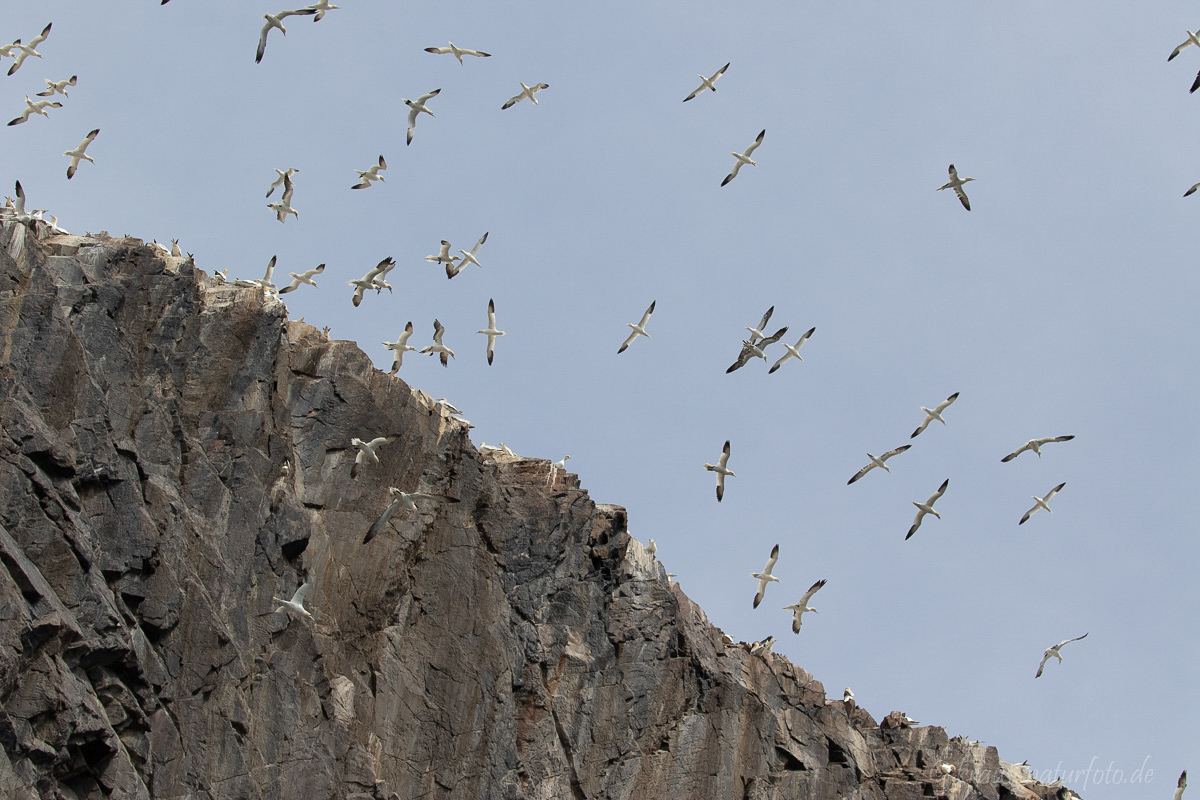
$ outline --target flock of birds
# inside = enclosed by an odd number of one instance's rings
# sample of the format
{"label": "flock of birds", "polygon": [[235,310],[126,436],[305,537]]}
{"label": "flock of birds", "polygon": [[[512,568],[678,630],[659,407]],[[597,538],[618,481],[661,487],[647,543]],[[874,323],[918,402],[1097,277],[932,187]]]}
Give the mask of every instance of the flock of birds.
{"label": "flock of birds", "polygon": [[[262,278],[228,280],[225,270],[214,273],[217,282],[258,289],[264,294],[284,295],[306,285],[317,288],[315,277],[324,272],[325,264],[300,272],[288,272],[292,282],[280,288],[273,281],[276,259],[273,255]],[[383,532],[396,512],[418,510],[417,501],[457,503],[457,498],[422,490],[407,492],[390,486],[388,503],[364,537],[364,545]],[[730,374],[757,358],[771,364],[766,351],[789,331],[786,325],[768,336],[767,326],[775,309],[771,306],[743,340],[735,362],[725,371]],[[271,30],[288,33],[282,21],[290,17],[311,17],[315,23],[339,6],[321,0],[303,8],[264,14],[254,61],[262,62]],[[26,96],[26,107],[8,125],[19,125],[64,105],[54,97],[69,98],[68,90],[78,85],[78,75],[61,80],[45,79],[46,89],[37,93],[38,101]],[[489,237],[486,231],[470,250],[460,249],[453,255],[451,242],[441,239],[439,252],[425,257],[427,261],[443,265],[450,280],[471,264],[482,268],[478,253]],[[290,216],[300,218],[293,203],[298,168],[275,169],[277,177],[267,190],[268,200],[280,188],[280,197],[267,205],[281,224]],[[397,263],[388,256],[361,277],[347,281],[353,287],[352,304],[358,308],[368,291],[393,291],[386,277]],[[0,58],[14,59],[6,75],[13,76],[29,58],[43,58],[36,48],[48,39],[53,25],[48,24],[25,45],[21,39],[0,47]],[[367,440],[353,438],[349,445],[357,450],[350,477],[355,478],[364,467],[380,462],[376,451],[390,440],[385,436]],[[408,107],[406,146],[411,144],[421,114],[435,115],[428,105],[442,90],[436,89],[404,102]],[[45,209],[27,210],[25,193],[18,179],[14,197],[6,198],[6,212],[11,218],[30,225],[40,221]],[[942,517],[935,505],[948,489],[948,477],[925,501],[912,501],[917,511],[904,540],[916,534],[926,516]],[[847,481],[854,484],[876,468],[891,472],[888,462],[912,448],[911,442],[876,455],[867,452],[868,462]],[[290,599],[272,598],[280,604],[274,611],[312,617],[304,602],[315,584],[311,573]],[[716,474],[716,501],[724,499],[727,478],[737,477],[729,467],[731,444],[727,439],[716,464],[704,463],[703,468]],[[781,580],[772,573],[780,556],[777,543],[761,571],[750,574],[758,583],[752,606],[758,609],[770,584]],[[751,155],[764,143],[765,128],[742,152],[730,151],[735,160],[731,170],[719,184],[724,187],[737,177],[743,166],[757,166]],[[947,425],[944,415],[960,396],[957,391],[932,408],[921,407],[924,416],[909,438],[914,440],[934,421]],[[792,613],[792,632],[799,634],[804,613],[818,611],[808,604],[827,580],[816,580],[797,602],[783,607]],[[438,357],[445,367],[456,354],[444,341],[445,327],[435,318],[432,343],[417,352]],[[393,353],[392,376],[401,368],[404,353],[417,350],[408,342],[415,329],[410,320],[395,341],[381,343]],[[63,153],[69,160],[67,179],[74,178],[81,161],[95,162],[86,152],[100,132],[95,128],[74,148]],[[354,170],[359,180],[349,188],[360,191],[384,180],[387,163],[383,154],[366,170]],[[812,326],[793,344],[783,342],[783,352],[767,370],[772,375],[790,360],[804,361],[799,351],[816,331]],[[621,355],[640,338],[652,338],[647,328],[657,305],[652,301],[616,351]],[[497,328],[494,300],[488,300],[487,327],[476,332],[487,337],[486,353],[489,366],[494,361],[496,339],[506,332]],[[1069,441],[1072,435],[1032,438],[1000,460],[1007,463],[1028,450],[1041,457],[1044,445]],[[953,163],[948,168],[949,180],[936,190],[952,190],[966,211],[972,210],[964,186],[975,178],[960,177]],[[425,49],[427,53],[452,56],[462,65],[464,57],[490,58],[490,53],[449,44]],[[701,84],[683,99],[684,103],[717,89],[716,83],[731,66],[727,63],[711,75],[699,75]],[[521,82],[521,91],[500,106],[506,110],[526,99],[536,106],[538,93],[550,87],[544,82],[531,85]],[[1049,503],[1066,485],[1062,481],[1041,497],[1033,496],[1034,504],[1017,523],[1024,524],[1040,509],[1052,514]],[[1061,648],[1087,637],[1087,633],[1055,643],[1044,651],[1034,678],[1041,676],[1050,658],[1062,662]],[[1189,29],[1188,38],[1169,55],[1169,62],[1193,44],[1200,50],[1200,36]],[[773,635],[747,646],[752,654],[768,654],[774,642]],[[550,465],[547,483],[553,483],[570,455]],[[169,247],[153,243],[164,255],[181,256],[177,240]],[[470,425],[444,397],[437,402],[462,423]],[[493,448],[481,442],[480,449],[517,457],[505,444]],[[1186,783],[1186,770],[1179,778],[1174,800],[1180,800]],[[65,233],[52,217],[51,232]],[[652,538],[647,549],[653,558],[657,546]],[[1199,182],[1184,193],[1187,197],[1200,189]],[[853,694],[847,686],[843,699],[852,702]],[[1190,91],[1200,88],[1200,72]]]}

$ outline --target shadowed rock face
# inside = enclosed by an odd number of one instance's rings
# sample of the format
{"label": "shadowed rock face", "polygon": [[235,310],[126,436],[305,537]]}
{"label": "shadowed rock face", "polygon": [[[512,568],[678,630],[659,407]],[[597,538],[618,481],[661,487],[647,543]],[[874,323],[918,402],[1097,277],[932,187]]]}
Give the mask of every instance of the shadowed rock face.
{"label": "shadowed rock face", "polygon": [[[429,396],[376,369],[353,343],[332,341],[257,290],[216,284],[185,258],[159,258],[138,240],[64,236],[44,238],[0,216],[0,789],[2,797],[311,798],[897,798],[1052,797],[1057,789],[1031,784],[995,753],[889,714],[881,728],[866,712],[826,698],[820,682],[779,655],[756,656],[729,644],[628,533],[624,509],[594,504],[568,472],[548,487],[549,461],[476,452],[463,425],[444,417]],[[460,503],[419,502],[418,512],[400,511],[370,544],[361,539],[388,502],[387,486],[413,491],[419,483]],[[351,437],[391,439],[353,481]],[[313,619],[273,612],[311,574],[316,582],[306,602]]]}

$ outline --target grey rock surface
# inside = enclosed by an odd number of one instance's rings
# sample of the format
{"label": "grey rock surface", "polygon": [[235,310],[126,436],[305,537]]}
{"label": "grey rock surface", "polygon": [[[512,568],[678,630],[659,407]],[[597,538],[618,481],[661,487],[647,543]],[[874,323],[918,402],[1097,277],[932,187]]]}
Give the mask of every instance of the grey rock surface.
{"label": "grey rock surface", "polygon": [[[287,318],[285,306],[258,290],[218,284],[184,258],[161,258],[138,239],[39,235],[0,215],[0,795],[6,798],[655,798],[1048,798],[1068,791],[1033,782],[990,749],[889,714],[882,726],[853,704],[827,700],[821,683],[780,655],[755,656],[726,640],[628,532],[623,508],[595,504],[569,472],[548,487],[549,460],[477,452],[462,425],[444,415],[430,397],[376,368],[357,347]],[[411,491],[420,485],[461,500],[399,511],[368,545],[361,540],[388,502],[388,486]],[[390,437],[356,479],[349,478],[356,438]],[[311,574],[310,619],[273,610]]]}

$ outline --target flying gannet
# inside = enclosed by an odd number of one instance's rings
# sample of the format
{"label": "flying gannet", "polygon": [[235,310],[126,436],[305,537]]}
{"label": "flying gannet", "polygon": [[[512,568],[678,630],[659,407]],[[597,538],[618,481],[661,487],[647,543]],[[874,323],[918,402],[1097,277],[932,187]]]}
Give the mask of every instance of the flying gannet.
{"label": "flying gannet", "polygon": [[779,549],[779,545],[775,544],[767,561],[761,572],[751,574],[752,577],[758,580],[758,585],[753,604],[753,608],[757,608],[760,604],[765,594],[766,588],[769,582],[779,582],[778,578],[772,575],[772,570],[778,559]]}
{"label": "flying gannet", "polygon": [[488,339],[486,352],[489,366],[493,365],[494,351],[496,337],[505,335],[505,332],[497,329],[496,327],[494,299],[490,299],[488,309],[488,326],[486,329],[477,331],[478,334],[486,335]]}
{"label": "flying gannet", "polygon": [[450,242],[446,240],[441,240],[439,253],[436,255],[429,255],[425,257],[425,260],[437,263],[443,263],[448,265],[449,272],[449,265],[453,265],[457,257],[450,256],[449,250],[451,246]]}
{"label": "flying gannet", "polygon": [[1191,30],[1187,30],[1187,39],[1174,49],[1168,57],[1168,62],[1172,60],[1182,52],[1183,50],[1192,45],[1200,45],[1200,39],[1197,38],[1197,34]]}
{"label": "flying gannet", "polygon": [[305,617],[311,618],[312,614],[302,605],[308,593],[313,589],[315,582],[314,576],[310,574],[301,586],[297,588],[290,600],[286,600],[275,596],[271,598],[276,602],[282,604],[276,608],[273,613],[279,613],[288,610]]}
{"label": "flying gannet", "polygon": [[656,301],[653,301],[642,316],[639,323],[627,323],[627,326],[633,329],[631,333],[619,348],[618,354],[622,353],[635,341],[638,336],[644,336],[651,339],[645,328],[656,306]]}
{"label": "flying gannet", "polygon": [[1182,800],[1182,797],[1187,784],[1187,773],[1185,769],[1181,774],[1178,780],[1176,789],[1174,793],[1173,800]]}
{"label": "flying gannet", "polygon": [[62,108],[62,103],[48,100],[32,101],[27,95],[25,98],[26,106],[20,115],[7,123],[9,127],[21,124],[29,120],[32,114],[37,114],[48,118],[48,108]]}
{"label": "flying gannet", "polygon": [[349,285],[355,286],[355,291],[352,298],[352,302],[355,307],[359,306],[367,289],[374,289],[378,292],[383,288],[391,288],[384,279],[387,273],[395,267],[395,262],[390,256],[385,258],[361,278],[348,281]]}
{"label": "flying gannet", "polygon": [[716,484],[716,495],[719,503],[723,498],[726,476],[737,477],[731,470],[727,469],[727,465],[730,454],[730,442],[728,439],[724,445],[721,456],[716,465],[706,463],[702,466],[707,470],[717,473]]}
{"label": "flying gannet", "polygon": [[755,341],[754,337],[748,340],[743,340],[743,346],[738,358],[725,372],[729,374],[745,365],[752,358],[762,358],[766,363],[765,347],[777,342],[789,329],[785,326],[777,331],[772,336]]}
{"label": "flying gannet", "polygon": [[81,160],[85,160],[94,164],[94,160],[89,156],[85,152],[87,148],[100,132],[98,128],[88,133],[86,137],[72,150],[66,151],[62,154],[70,158],[70,162],[66,172],[68,181],[73,177]]}
{"label": "flying gannet", "polygon": [[25,223],[32,223],[37,217],[38,212],[32,211],[26,212],[26,197],[22,186],[19,180],[15,180],[15,193],[16,199],[12,202],[13,215],[13,219],[18,222]]}
{"label": "flying gannet", "polygon": [[350,187],[353,189],[359,189],[368,188],[373,181],[377,181],[384,182],[384,178],[379,172],[388,169],[383,155],[381,154],[378,159],[378,164],[371,166],[367,171],[353,170],[359,175],[360,179],[359,183]]}
{"label": "flying gannet", "polygon": [[285,179],[285,177],[290,179],[294,175],[300,171],[296,168],[289,168],[286,172],[276,168],[275,170],[278,175],[278,177],[270,186],[266,196],[268,198],[272,195],[276,187],[283,186]]}
{"label": "flying gannet", "polygon": [[850,485],[863,477],[874,468],[879,467],[890,472],[890,468],[885,463],[888,459],[905,451],[911,447],[911,445],[905,445],[888,451],[877,457],[869,453],[867,455],[871,462],[858,471],[846,484]]}
{"label": "flying gannet", "polygon": [[77,85],[77,75],[72,75],[69,79],[54,81],[50,79],[43,79],[48,86],[46,90],[40,92],[35,96],[44,97],[50,97],[56,94],[61,94],[65,97],[70,97],[65,87]]}
{"label": "flying gannet", "polygon": [[7,75],[11,76],[20,68],[26,59],[31,56],[41,58],[43,56],[35,49],[37,45],[46,40],[52,27],[52,23],[46,25],[42,31],[30,41],[28,45],[22,44],[21,39],[17,39],[10,47],[16,49],[15,59],[14,63],[7,72]]}
{"label": "flying gannet", "polygon": [[502,110],[508,109],[523,99],[528,98],[534,105],[538,104],[535,94],[540,91],[549,88],[549,84],[543,83],[539,83],[531,87],[521,82],[522,90],[519,94],[512,97],[502,105]]}
{"label": "flying gannet", "polygon": [[275,290],[276,288],[272,281],[274,269],[276,265],[277,258],[274,254],[269,261],[263,278],[247,282],[251,285],[260,289],[264,295],[271,291]]}
{"label": "flying gannet", "polygon": [[446,264],[447,275],[448,279],[455,277],[469,262],[481,268],[483,267],[477,259],[477,255],[480,248],[488,239],[489,232],[485,232],[470,251],[459,249],[462,256],[456,266],[452,261]]}
{"label": "flying gannet", "polygon": [[736,177],[742,166],[748,164],[752,166],[756,166],[756,162],[749,157],[763,141],[765,134],[765,129],[763,129],[752,144],[742,153],[730,152],[737,160],[734,165],[732,170],[722,181],[721,186],[725,186]]}
{"label": "flying gannet", "polygon": [[730,65],[728,62],[709,78],[703,75],[699,75],[702,85],[685,97],[683,102],[690,101],[707,89],[716,92],[717,90],[715,86],[716,81],[723,75]]}
{"label": "flying gannet", "polygon": [[1019,525],[1025,523],[1038,509],[1045,509],[1048,513],[1052,513],[1052,509],[1050,509],[1048,503],[1065,485],[1065,481],[1052,488],[1044,497],[1032,496],[1035,501],[1035,505],[1024,514],[1020,520]]}
{"label": "flying gannet", "polygon": [[967,211],[971,211],[969,200],[962,187],[965,183],[976,179],[969,177],[960,179],[955,166],[951,164],[948,171],[950,180],[944,185],[938,188],[939,191],[949,188],[953,189],[963,206]]}
{"label": "flying gannet", "polygon": [[293,272],[289,272],[289,276],[293,279],[289,285],[279,290],[279,294],[287,293],[296,290],[300,285],[305,284],[310,285],[316,288],[317,284],[313,278],[314,276],[323,272],[326,265],[322,263],[315,268],[307,270],[299,274]]}
{"label": "flying gannet", "polygon": [[434,325],[435,331],[433,339],[435,343],[420,350],[420,354],[439,355],[441,363],[444,367],[448,366],[448,357],[454,357],[454,351],[444,345],[442,340],[445,329],[443,325],[435,318]]}
{"label": "flying gannet", "polygon": [[376,452],[379,446],[390,441],[387,437],[377,437],[367,442],[356,437],[351,439],[350,445],[359,449],[351,469],[351,479],[356,478],[361,466],[369,460],[375,463],[379,463],[379,459]]}
{"label": "flying gannet", "polygon": [[298,211],[291,206],[291,201],[294,191],[294,186],[289,175],[285,173],[283,177],[283,190],[281,200],[268,204],[268,207],[276,212],[278,221],[284,223],[287,215],[292,213],[298,220]]}
{"label": "flying gannet", "polygon": [[756,327],[747,326],[746,328],[751,334],[750,341],[766,338],[765,330],[774,310],[774,306],[771,306],[764,314],[758,326]]}
{"label": "flying gannet", "polygon": [[314,22],[318,22],[323,18],[327,11],[339,9],[340,7],[329,2],[329,0],[317,0],[319,1],[304,8],[307,10],[311,10],[315,12],[314,18]]}
{"label": "flying gannet", "polygon": [[458,47],[451,41],[448,47],[430,47],[424,48],[425,52],[437,54],[452,54],[458,61],[460,65],[464,63],[462,57],[464,55],[484,58],[492,56],[489,53]]}
{"label": "flying gannet", "polygon": [[410,351],[414,351],[415,347],[407,344],[409,338],[413,332],[413,324],[410,320],[405,327],[403,332],[395,342],[382,342],[383,346],[393,351],[394,356],[394,360],[389,374],[395,375],[402,363],[403,353]]}
{"label": "flying gannet", "polygon": [[1086,633],[1081,636],[1065,640],[1056,644],[1045,650],[1037,671],[1035,678],[1040,677],[1047,661],[1052,657],[1057,658],[1060,665],[1063,660],[1060,651],[1065,644],[1080,640],[1087,637],[1088,633]]}
{"label": "flying gannet", "polygon": [[266,21],[261,30],[255,59],[256,63],[260,63],[264,55],[269,31],[273,28],[277,28],[286,36],[286,30],[281,21],[288,16],[301,15],[316,15],[316,10],[312,8],[304,8],[299,10],[286,10],[273,14],[267,13],[262,16]]}
{"label": "flying gannet", "polygon": [[1066,435],[1068,436],[1047,437],[1032,439],[1001,459],[1002,463],[1008,462],[1014,459],[1023,452],[1030,450],[1034,452],[1040,457],[1040,448],[1048,443],[1069,441],[1076,437],[1073,435]]}
{"label": "flying gannet", "polygon": [[367,543],[381,531],[395,512],[402,508],[409,511],[417,511],[416,500],[426,500],[443,501],[453,503],[460,502],[458,498],[424,492],[404,492],[394,487],[389,487],[389,492],[393,498],[377,520],[369,529],[363,540],[363,544]]}
{"label": "flying gannet", "polygon": [[807,591],[797,603],[784,607],[785,610],[791,610],[793,613],[792,629],[794,633],[798,634],[801,628],[803,613],[811,611],[817,613],[816,609],[807,605],[814,594],[826,584],[826,579],[821,579],[814,583]]}
{"label": "flying gannet", "polygon": [[932,420],[936,420],[946,424],[942,414],[959,396],[959,392],[956,392],[932,409],[921,406],[920,408],[926,415],[920,424],[909,437],[914,438],[925,430]]}
{"label": "flying gannet", "polygon": [[948,478],[940,486],[924,503],[912,502],[919,509],[911,527],[905,538],[906,541],[916,532],[926,514],[932,514],[940,519],[940,513],[932,507],[937,499],[943,495],[948,485]]}
{"label": "flying gannet", "polygon": [[404,99],[404,102],[410,109],[408,116],[407,139],[405,144],[410,145],[413,138],[417,118],[420,113],[427,113],[432,117],[436,116],[426,106],[427,101],[436,96],[441,92],[440,88],[426,94],[422,95],[415,101]]}
{"label": "flying gannet", "polygon": [[793,345],[783,342],[787,352],[769,369],[768,374],[773,373],[781,367],[784,363],[793,358],[803,361],[803,358],[799,355],[799,350],[803,345],[815,332],[815,326],[805,332],[799,340]]}

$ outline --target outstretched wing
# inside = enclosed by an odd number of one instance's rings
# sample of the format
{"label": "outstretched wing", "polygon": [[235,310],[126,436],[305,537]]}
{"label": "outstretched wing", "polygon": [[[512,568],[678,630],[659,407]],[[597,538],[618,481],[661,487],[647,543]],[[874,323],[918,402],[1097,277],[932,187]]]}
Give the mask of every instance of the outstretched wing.
{"label": "outstretched wing", "polygon": [[377,535],[386,525],[389,519],[402,504],[402,500],[398,498],[391,501],[376,521],[369,529],[363,540],[363,544],[367,543]]}

